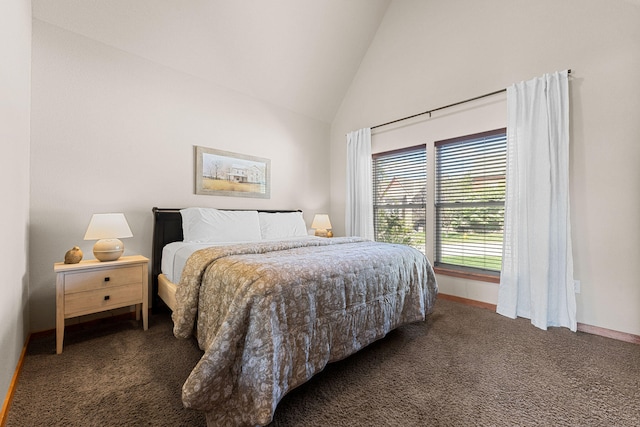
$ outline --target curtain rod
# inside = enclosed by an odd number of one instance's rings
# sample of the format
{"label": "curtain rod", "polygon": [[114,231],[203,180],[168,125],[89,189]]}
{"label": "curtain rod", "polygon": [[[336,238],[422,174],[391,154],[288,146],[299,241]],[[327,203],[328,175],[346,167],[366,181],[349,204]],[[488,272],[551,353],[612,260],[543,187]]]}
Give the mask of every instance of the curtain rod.
{"label": "curtain rod", "polygon": [[[431,117],[431,113],[437,111],[445,109],[476,100],[495,95],[506,91],[506,87],[505,89],[498,90],[493,92],[478,96],[468,99],[440,107],[416,114],[377,125],[371,127],[372,130],[381,127],[417,117],[427,114]],[[571,74],[571,69],[569,69],[567,74]]]}

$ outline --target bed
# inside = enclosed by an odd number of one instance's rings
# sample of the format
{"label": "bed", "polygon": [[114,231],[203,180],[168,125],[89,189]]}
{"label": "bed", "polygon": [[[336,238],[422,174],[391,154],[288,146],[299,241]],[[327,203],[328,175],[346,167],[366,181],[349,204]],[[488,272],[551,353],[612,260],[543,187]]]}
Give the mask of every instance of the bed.
{"label": "bed", "polygon": [[[154,227],[152,263],[154,308],[164,303],[171,309],[176,338],[190,338],[194,333],[204,354],[183,385],[182,398],[184,406],[205,411],[208,426],[265,425],[271,422],[278,403],[287,392],[307,381],[331,362],[345,358],[404,324],[424,320],[433,308],[438,290],[432,267],[422,253],[408,246],[379,243],[357,238],[322,238],[311,236],[287,236],[265,232],[269,228],[259,221],[261,237],[247,241],[247,235],[227,243],[239,234],[255,228],[253,213],[249,214],[252,226],[216,228],[216,236],[233,230],[222,243],[216,242],[211,245],[193,238],[193,221],[187,220],[190,210],[154,208]],[[196,243],[172,279],[163,272],[162,251],[170,244],[184,247]],[[300,211],[252,211],[268,225],[293,217],[299,222],[302,215]],[[246,215],[242,211],[214,210],[216,215]]]}

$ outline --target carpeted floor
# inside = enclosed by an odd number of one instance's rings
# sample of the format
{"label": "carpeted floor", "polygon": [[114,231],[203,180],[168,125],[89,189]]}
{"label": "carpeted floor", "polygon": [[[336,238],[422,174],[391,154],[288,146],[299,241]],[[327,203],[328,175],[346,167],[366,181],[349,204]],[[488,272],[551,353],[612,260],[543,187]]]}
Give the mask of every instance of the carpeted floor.
{"label": "carpeted floor", "polygon": [[[272,426],[640,426],[640,346],[582,333],[555,328],[545,332],[535,328],[525,319],[510,320],[487,310],[440,299],[427,322],[402,327],[353,356],[329,366],[309,382],[288,394],[278,406]],[[107,322],[67,333],[63,353],[55,356],[55,336],[34,339],[30,344],[7,421],[7,426],[120,426],[124,425],[189,426],[205,425],[203,414],[183,408],[180,399],[181,385],[201,355],[194,341],[177,340],[172,335],[169,314],[150,316],[150,328],[145,333],[136,321]]]}

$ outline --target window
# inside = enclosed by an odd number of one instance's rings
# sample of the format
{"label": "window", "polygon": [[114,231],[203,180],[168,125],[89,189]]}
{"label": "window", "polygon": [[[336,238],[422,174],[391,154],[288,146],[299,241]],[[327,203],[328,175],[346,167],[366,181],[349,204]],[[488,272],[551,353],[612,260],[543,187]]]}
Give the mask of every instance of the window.
{"label": "window", "polygon": [[375,239],[382,242],[406,244],[412,246],[425,253],[426,247],[426,145],[420,145],[415,147],[375,154],[373,156],[373,183],[374,225]]}
{"label": "window", "polygon": [[472,273],[499,274],[501,267],[504,214],[506,158],[506,128],[497,130],[436,142],[436,188],[435,201],[436,231],[435,266],[466,271]]}

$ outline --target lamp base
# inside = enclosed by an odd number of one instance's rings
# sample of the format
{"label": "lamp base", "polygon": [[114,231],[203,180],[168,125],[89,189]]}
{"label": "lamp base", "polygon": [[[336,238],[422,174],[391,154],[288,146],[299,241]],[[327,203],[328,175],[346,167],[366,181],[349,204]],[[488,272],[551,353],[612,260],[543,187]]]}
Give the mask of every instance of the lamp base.
{"label": "lamp base", "polygon": [[331,237],[332,235],[331,233],[331,236],[328,235],[328,230],[324,229],[316,229],[315,232],[315,236],[319,237]]}
{"label": "lamp base", "polygon": [[93,253],[96,259],[103,262],[110,261],[114,261],[120,258],[124,251],[124,245],[122,241],[118,239],[101,239],[96,242],[93,248]]}

